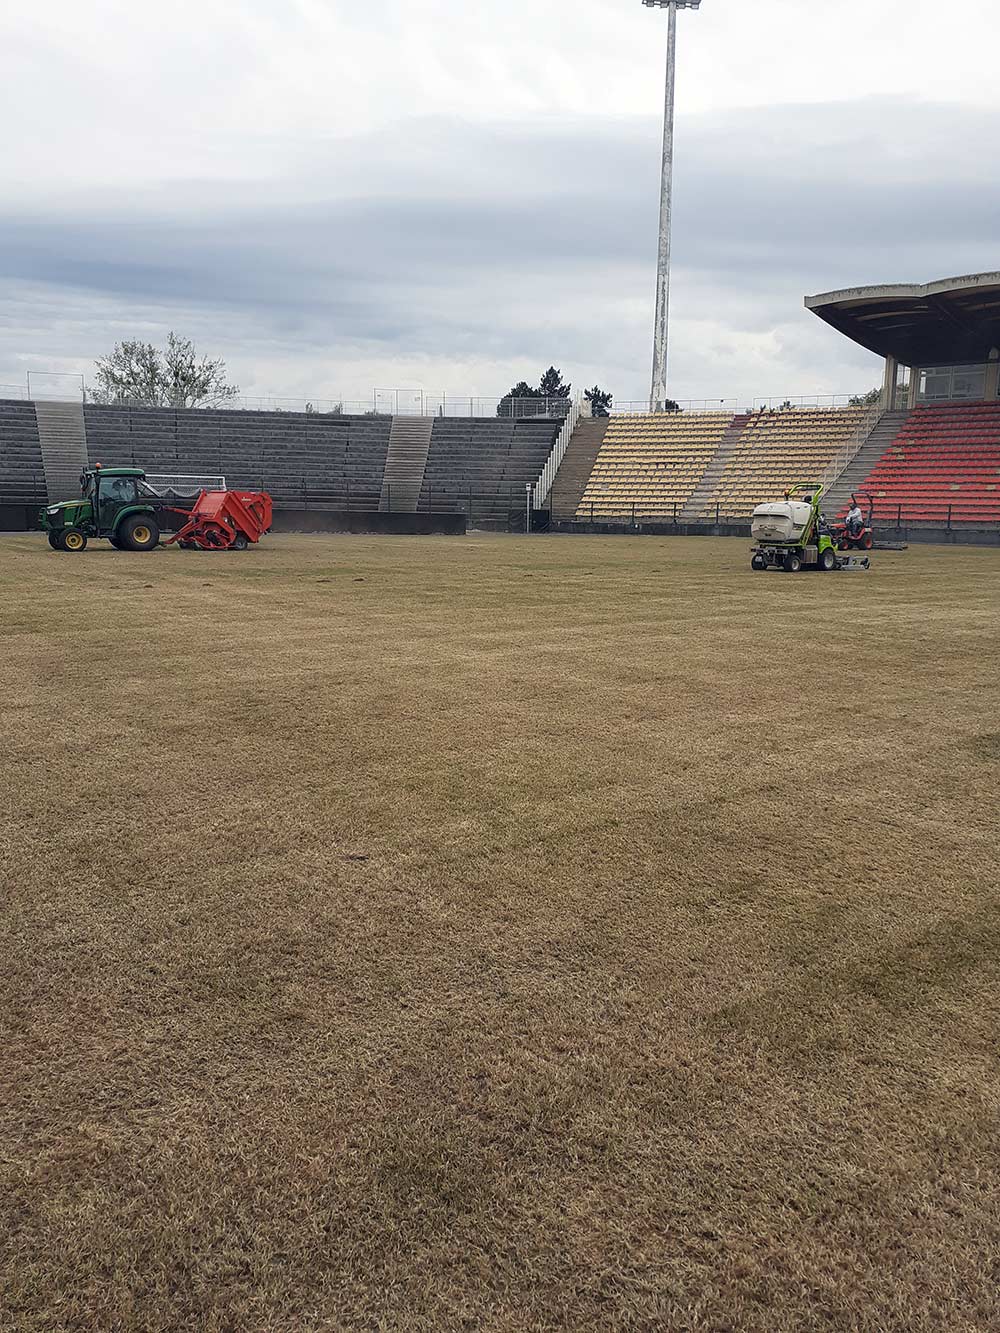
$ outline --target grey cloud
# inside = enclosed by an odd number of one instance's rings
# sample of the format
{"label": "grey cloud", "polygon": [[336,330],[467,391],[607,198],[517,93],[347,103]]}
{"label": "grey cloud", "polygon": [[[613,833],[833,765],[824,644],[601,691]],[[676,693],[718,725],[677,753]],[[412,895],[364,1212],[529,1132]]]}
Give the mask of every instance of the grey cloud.
{"label": "grey cloud", "polygon": [[[123,308],[195,308],[227,329],[245,317],[258,339],[271,330],[285,343],[299,339],[306,356],[335,355],[341,347],[398,349],[448,363],[472,352],[502,361],[555,356],[591,368],[612,367],[636,396],[645,380],[655,224],[658,126],[655,120],[623,120],[594,126],[575,121],[482,128],[447,121],[419,122],[383,136],[326,142],[277,182],[244,181],[227,190],[188,185],[160,194],[92,196],[53,207],[0,204],[0,282],[113,298]],[[739,358],[738,339],[770,331],[789,380],[833,361],[867,375],[868,355],[840,345],[800,308],[805,291],[870,280],[924,279],[996,265],[1000,184],[981,178],[972,145],[996,141],[1000,113],[895,101],[873,101],[686,119],[678,133],[674,311],[680,328],[711,320],[720,374]],[[97,335],[78,355],[87,361],[107,340]],[[688,375],[686,349],[679,345],[675,362]],[[0,337],[0,353],[12,345],[9,331]]]}

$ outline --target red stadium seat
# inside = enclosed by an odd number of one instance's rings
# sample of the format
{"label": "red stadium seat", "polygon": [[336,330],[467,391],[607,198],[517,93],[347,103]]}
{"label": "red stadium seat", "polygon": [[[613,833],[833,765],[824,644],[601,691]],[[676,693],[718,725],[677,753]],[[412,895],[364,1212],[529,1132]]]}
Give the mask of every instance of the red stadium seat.
{"label": "red stadium seat", "polygon": [[995,524],[1000,522],[1000,401],[971,404],[926,406],[915,409],[857,491],[871,493],[876,520],[895,522],[900,516],[904,522]]}

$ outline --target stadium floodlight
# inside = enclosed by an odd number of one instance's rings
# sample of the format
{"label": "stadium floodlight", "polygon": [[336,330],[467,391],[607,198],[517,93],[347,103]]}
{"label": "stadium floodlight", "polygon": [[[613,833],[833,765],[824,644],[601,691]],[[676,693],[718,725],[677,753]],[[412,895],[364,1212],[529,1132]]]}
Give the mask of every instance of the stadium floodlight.
{"label": "stadium floodlight", "polygon": [[667,366],[671,247],[674,120],[676,61],[676,21],[678,9],[700,9],[701,0],[642,0],[644,7],[668,9],[668,40],[659,228],[656,307],[655,312],[652,379],[650,411],[664,411],[667,396]]}

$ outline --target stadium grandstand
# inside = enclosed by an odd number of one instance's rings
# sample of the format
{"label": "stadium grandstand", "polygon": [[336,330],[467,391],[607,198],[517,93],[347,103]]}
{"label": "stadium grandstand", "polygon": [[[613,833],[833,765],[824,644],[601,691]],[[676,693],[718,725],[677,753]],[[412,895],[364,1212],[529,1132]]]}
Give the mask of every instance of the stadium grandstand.
{"label": "stadium grandstand", "polygon": [[916,539],[1000,540],[1000,273],[986,273],[919,286],[903,285],[851,289],[806,299],[806,306],[836,330],[885,359],[881,396],[872,405],[837,408],[791,406],[727,415],[716,412],[629,414],[602,426],[582,420],[569,441],[551,495],[552,520],[562,529],[681,527],[686,531],[744,530],[754,507],[800,481],[823,481],[828,487],[827,516],[843,516],[854,493],[869,495],[877,525]]}
{"label": "stadium grandstand", "polygon": [[720,450],[733,422],[730,413],[660,413],[617,416],[610,420],[578,507],[579,518],[621,517],[636,512],[651,519],[662,518],[672,520],[681,515]]}
{"label": "stadium grandstand", "polygon": [[562,416],[510,419],[461,418],[157,408],[6,399],[0,402],[0,527],[32,526],[38,506],[76,494],[80,471],[95,464],[141,466],[149,473],[183,477],[222,476],[230,487],[268,490],[278,510],[311,510],[350,514],[464,514],[474,526],[503,529],[524,522],[526,487],[534,487],[563,425]]}
{"label": "stadium grandstand", "polygon": [[753,508],[803,480],[826,483],[828,518],[844,514],[853,493],[869,496],[877,526],[918,539],[1000,541],[1000,273],[986,273],[919,286],[857,288],[805,299],[806,306],[837,331],[884,358],[885,370],[879,401],[861,406],[792,406],[742,412],[700,410],[587,417],[582,401],[548,415],[491,418],[228,410],[181,410],[17,400],[0,401],[0,520],[8,527],[31,526],[38,505],[72,494],[81,468],[95,463],[140,465],[152,473],[224,476],[230,486],[269,490],[278,511],[312,509],[337,514],[464,514],[472,527],[522,528],[527,500],[533,500],[537,525],[568,531],[615,529],[745,533]]}

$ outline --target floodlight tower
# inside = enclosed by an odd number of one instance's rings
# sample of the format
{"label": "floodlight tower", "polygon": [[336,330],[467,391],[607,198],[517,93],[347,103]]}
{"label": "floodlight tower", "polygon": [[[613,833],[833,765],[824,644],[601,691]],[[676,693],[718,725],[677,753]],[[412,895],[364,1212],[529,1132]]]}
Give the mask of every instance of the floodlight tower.
{"label": "floodlight tower", "polygon": [[676,30],[678,9],[700,9],[701,0],[642,0],[644,7],[668,9],[668,38],[659,232],[657,283],[650,411],[663,411],[667,396],[667,367],[671,242],[674,122],[676,63]]}

